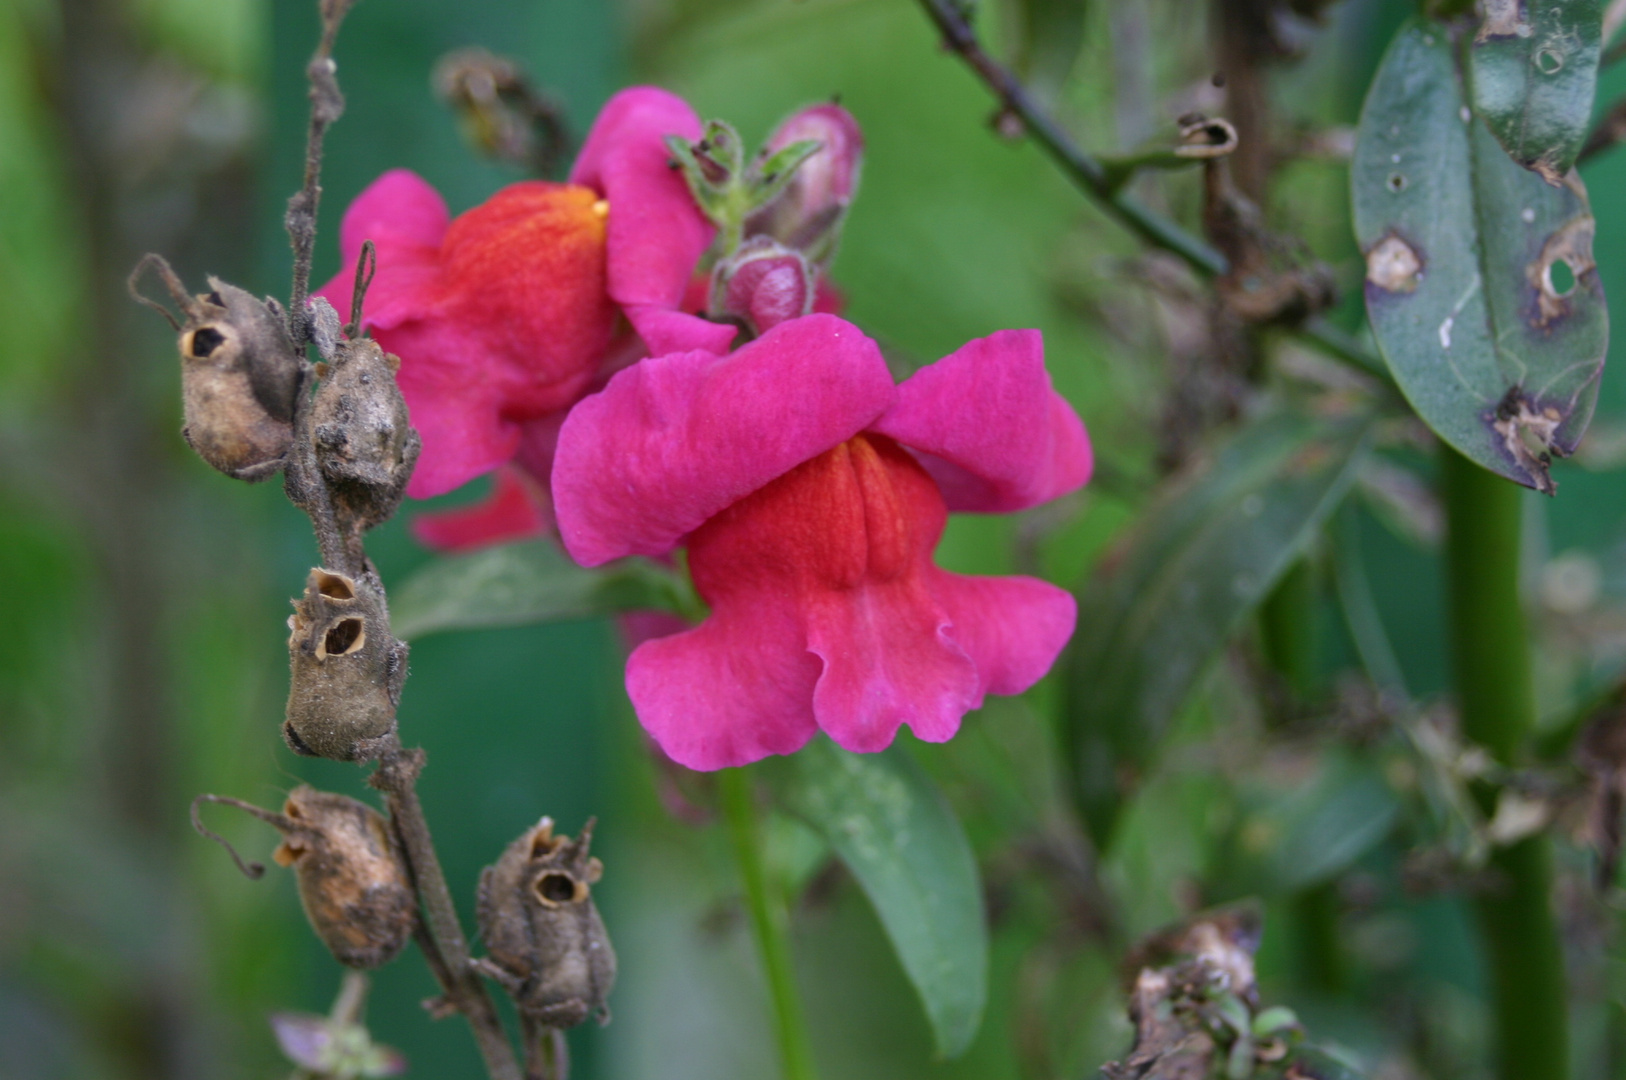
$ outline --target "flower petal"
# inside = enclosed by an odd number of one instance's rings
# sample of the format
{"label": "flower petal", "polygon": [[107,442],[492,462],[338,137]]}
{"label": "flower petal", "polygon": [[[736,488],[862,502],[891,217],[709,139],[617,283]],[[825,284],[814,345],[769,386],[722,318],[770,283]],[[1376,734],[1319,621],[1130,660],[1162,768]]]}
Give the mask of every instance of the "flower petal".
{"label": "flower petal", "polygon": [[1092,471],[1093,457],[1086,431],[1073,409],[1054,390],[1044,366],[1042,337],[1037,330],[1012,330],[971,341],[952,354],[922,369],[899,386],[898,402],[873,428],[920,452],[921,461],[939,483],[950,510],[987,513],[1010,512],[1040,504],[1083,486]]}
{"label": "flower petal", "polygon": [[719,355],[725,354],[738,332],[738,327],[724,323],[712,322],[701,317],[653,305],[638,305],[626,309],[627,316],[647,346],[649,355],[656,356],[699,350]]}
{"label": "flower petal", "polygon": [[932,567],[929,572],[929,589],[953,621],[948,635],[964,649],[976,666],[981,686],[971,707],[979,707],[984,693],[1013,694],[1024,692],[1047,673],[1074,631],[1077,607],[1070,592],[1030,577],[981,577],[960,575]]}
{"label": "flower petal", "polygon": [[384,350],[404,357],[396,379],[409,408],[411,422],[422,438],[423,448],[406,491],[410,498],[423,499],[446,493],[512,458],[520,442],[520,424],[503,417],[503,380],[498,370],[468,361],[480,355],[485,345],[462,326],[445,320],[412,321],[396,329],[376,331],[375,336]]}
{"label": "flower petal", "polygon": [[591,186],[609,201],[609,294],[622,305],[652,304],[670,308],[678,307],[700,255],[708,248],[715,230],[698,208],[681,173],[669,166],[670,155],[663,139],[670,134],[697,140],[702,134],[701,120],[681,98],[655,87],[633,87],[617,93],[603,108],[588,135],[570,175],[571,182]]}
{"label": "flower petal", "polygon": [[376,273],[366,296],[365,315],[367,326],[390,328],[409,318],[419,317],[437,306],[440,247],[450,221],[445,201],[426,181],[408,169],[389,170],[368,186],[346,210],[341,226],[342,269],[317,291],[348,321],[350,314],[356,265],[363,242],[373,240],[379,264],[386,272]]}
{"label": "flower petal", "polygon": [[627,666],[627,689],[640,722],[670,758],[692,769],[709,770],[746,764],[770,755],[792,753],[806,743],[816,730],[813,714],[813,688],[819,674],[819,661],[805,650],[802,631],[790,609],[772,603],[752,605],[745,614],[715,613],[695,629],[645,642],[632,653]]}
{"label": "flower petal", "polygon": [[431,549],[442,552],[464,552],[501,543],[544,535],[551,523],[544,494],[530,478],[514,467],[506,466],[496,470],[492,491],[487,498],[477,503],[447,510],[417,514],[411,522],[411,532],[418,541]]}
{"label": "flower petal", "polygon": [[899,726],[907,723],[922,740],[944,742],[957,731],[962,716],[980,700],[978,672],[968,654],[946,634],[950,620],[915,575],[901,580],[862,583],[855,589],[823,592],[810,597],[806,612],[808,647],[824,664],[812,697],[817,724],[845,749],[861,753],[878,752],[891,744]]}
{"label": "flower petal", "polygon": [[813,315],[787,322],[724,358],[698,351],[651,358],[618,373],[604,390],[574,407],[562,428],[553,474],[556,514],[566,547],[577,561],[590,567],[629,554],[662,555],[711,516],[793,468],[857,434],[886,410],[896,393],[880,350],[854,326],[832,316]]}

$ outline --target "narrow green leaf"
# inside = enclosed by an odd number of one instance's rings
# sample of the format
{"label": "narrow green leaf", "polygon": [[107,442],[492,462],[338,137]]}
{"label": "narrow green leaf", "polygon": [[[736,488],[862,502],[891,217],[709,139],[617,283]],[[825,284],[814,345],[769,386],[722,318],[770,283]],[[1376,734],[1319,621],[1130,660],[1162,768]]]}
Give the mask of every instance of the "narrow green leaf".
{"label": "narrow green leaf", "polygon": [[1512,162],[1483,122],[1473,117],[1464,99],[1456,50],[1444,27],[1415,20],[1397,34],[1374,80],[1363,111],[1352,170],[1355,227],[1367,259],[1366,296],[1369,318],[1391,372],[1414,409],[1435,433],[1472,461],[1517,482],[1552,494],[1547,455],[1572,453],[1591,418],[1607,346],[1607,311],[1592,252],[1594,222],[1583,186],[1572,172],[1556,187]]}
{"label": "narrow green leaf", "polygon": [[1491,0],[1485,6],[1485,18],[1469,49],[1473,107],[1511,158],[1556,185],[1573,166],[1588,133],[1596,87],[1601,44],[1602,6],[1601,0]]}
{"label": "narrow green leaf", "polygon": [[980,1024],[987,992],[988,943],[979,878],[974,858],[959,821],[930,780],[899,747],[871,755],[851,754],[821,736],[791,758],[780,790],[786,806],[823,835],[858,880],[878,914],[908,976],[918,992],[932,1027],[939,1056],[955,1057],[967,1050]]}
{"label": "narrow green leaf", "polygon": [[469,554],[439,559],[420,569],[391,591],[392,627],[396,635],[409,640],[440,631],[521,625],[646,609],[685,611],[683,582],[676,573],[644,560],[630,559],[591,571],[575,565],[552,541],[536,540],[505,544]]}
{"label": "narrow green leaf", "polygon": [[1239,432],[1202,468],[1174,482],[1145,513],[1115,555],[1104,560],[1083,591],[1068,672],[1067,726],[1081,803],[1097,843],[1105,848],[1125,783],[1148,764],[1159,738],[1221,649],[1310,542],[1349,489],[1365,451],[1369,423],[1365,417],[1323,421],[1286,411],[1266,416]]}

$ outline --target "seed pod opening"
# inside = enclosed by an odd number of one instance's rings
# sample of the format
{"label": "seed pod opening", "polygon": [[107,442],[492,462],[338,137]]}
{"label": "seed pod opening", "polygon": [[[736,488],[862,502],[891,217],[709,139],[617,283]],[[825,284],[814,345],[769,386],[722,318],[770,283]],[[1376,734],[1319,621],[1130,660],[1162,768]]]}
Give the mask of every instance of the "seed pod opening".
{"label": "seed pod opening", "polygon": [[478,926],[489,956],[477,962],[480,970],[506,988],[522,1013],[552,1028],[569,1028],[595,1013],[607,1020],[606,1000],[616,977],[616,957],[591,895],[591,886],[602,876],[602,863],[589,855],[593,824],[590,820],[576,840],[554,833],[552,819],[544,818],[510,845],[497,862],[482,873],[477,910]]}
{"label": "seed pod opening", "polygon": [[369,760],[377,755],[381,740],[393,730],[401,687],[406,671],[407,646],[393,637],[382,592],[366,577],[356,579],[317,567],[310,572],[304,596],[294,602],[295,614],[289,618],[290,690],[283,733],[287,742],[297,753],[349,761]]}
{"label": "seed pod opening", "polygon": [[[162,258],[150,254],[138,265],[129,283],[137,299],[161,310],[179,332],[184,416],[183,437],[208,464],[232,477],[248,481],[265,480],[282,469],[291,445],[293,410],[298,390],[300,362],[287,331],[283,311],[274,300],[257,298],[243,290],[211,276],[209,293],[189,297],[178,277]],[[142,296],[135,288],[140,275],[149,266],[155,267],[185,318],[179,323],[167,310]]]}

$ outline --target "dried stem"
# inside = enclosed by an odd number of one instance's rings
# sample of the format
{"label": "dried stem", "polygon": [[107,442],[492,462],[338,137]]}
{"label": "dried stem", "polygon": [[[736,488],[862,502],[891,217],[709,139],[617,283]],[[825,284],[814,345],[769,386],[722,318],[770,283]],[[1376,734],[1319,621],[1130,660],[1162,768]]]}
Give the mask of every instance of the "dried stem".
{"label": "dried stem", "polygon": [[441,982],[448,1002],[469,1020],[491,1080],[522,1080],[519,1067],[486,988],[471,966],[468,946],[414,786],[426,757],[421,749],[405,750],[393,734],[369,783],[383,792],[420,896],[421,909],[436,953],[425,950],[433,972]]}
{"label": "dried stem", "polygon": [[[420,900],[421,924],[415,936],[449,1006],[467,1017],[491,1080],[522,1080],[518,1063],[485,986],[471,968],[469,949],[414,786],[425,760],[422,749],[406,750],[392,731],[369,783],[383,792]],[[320,196],[320,176],[325,132],[345,109],[331,54],[340,25],[353,0],[321,0],[322,37],[306,71],[310,84],[311,111],[302,189],[290,199],[285,222],[295,257],[288,315],[290,332],[302,354],[313,336],[307,302]],[[295,407],[293,443],[285,473],[285,492],[310,517],[324,566],[354,577],[371,571],[358,533],[348,539],[338,522],[331,493],[319,466],[312,429],[315,365],[303,361]],[[374,265],[369,252],[358,264],[348,333],[358,332],[363,298]]]}
{"label": "dried stem", "polygon": [[[1224,256],[1209,244],[1148,207],[1124,189],[1114,189],[1113,179],[1100,161],[1077,146],[1060,124],[1030,95],[1022,81],[985,51],[955,0],[919,0],[923,8],[942,35],[945,47],[960,56],[1000,101],[1003,111],[1019,119],[1038,143],[1080,189],[1149,245],[1176,255],[1204,277],[1217,277],[1228,270]],[[1329,355],[1387,382],[1391,381],[1385,364],[1357,341],[1320,318],[1312,318],[1291,329],[1293,334]]]}
{"label": "dried stem", "polygon": [[306,70],[310,86],[311,113],[307,137],[303,186],[289,201],[285,222],[294,254],[292,286],[288,313],[290,333],[300,350],[309,339],[309,314],[306,309],[321,190],[320,179],[324,140],[327,128],[343,114],[345,103],[336,79],[336,67],[331,55],[339,28],[353,0],[321,0],[322,36]]}

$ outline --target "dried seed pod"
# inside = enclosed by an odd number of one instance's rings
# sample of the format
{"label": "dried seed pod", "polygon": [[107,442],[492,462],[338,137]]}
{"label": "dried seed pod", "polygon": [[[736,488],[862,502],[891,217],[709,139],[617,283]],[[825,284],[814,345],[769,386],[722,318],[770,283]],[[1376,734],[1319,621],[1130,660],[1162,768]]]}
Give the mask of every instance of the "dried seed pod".
{"label": "dried seed pod", "polygon": [[291,679],[283,736],[296,753],[348,761],[365,761],[376,756],[382,739],[393,730],[401,688],[406,674],[407,646],[392,635],[382,590],[367,576],[357,578],[319,568],[311,570],[303,598],[294,601],[295,614],[289,618]]}
{"label": "dried seed pod", "polygon": [[[155,255],[147,255],[130,278],[130,289],[137,299],[162,312],[179,333],[184,414],[183,437],[204,460],[227,475],[250,482],[267,479],[282,469],[291,445],[293,411],[298,390],[300,362],[287,331],[283,310],[273,299],[262,300],[211,275],[209,293],[190,297],[166,261]],[[150,265],[156,268],[184,316],[179,322],[166,309],[136,292],[138,276]]]}
{"label": "dried seed pod", "polygon": [[335,341],[327,362],[319,371],[322,381],[311,407],[317,457],[337,508],[351,529],[366,530],[389,518],[399,504],[423,444],[408,418],[406,401],[394,380],[402,359],[384,351],[372,337]]}
{"label": "dried seed pod", "polygon": [[[315,932],[339,962],[353,968],[375,968],[397,956],[416,925],[416,899],[406,862],[387,820],[375,810],[353,798],[301,785],[289,794],[281,815],[235,799],[208,794],[197,797],[192,812],[194,826],[206,836],[225,842],[202,826],[198,813],[198,802],[217,802],[238,807],[279,829],[284,839],[272,855],[275,863],[294,869],[302,905]],[[259,864],[245,864],[238,863],[253,878],[264,870]]]}
{"label": "dried seed pod", "polygon": [[602,876],[602,864],[588,853],[594,821],[589,821],[576,841],[553,833],[553,821],[545,817],[507,848],[497,863],[482,872],[477,905],[478,927],[489,956],[475,962],[480,971],[506,988],[524,1014],[551,1028],[572,1028],[597,1011],[603,1023],[609,1018],[606,1000],[616,977],[616,958],[606,930],[592,900],[590,886]]}

